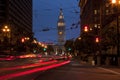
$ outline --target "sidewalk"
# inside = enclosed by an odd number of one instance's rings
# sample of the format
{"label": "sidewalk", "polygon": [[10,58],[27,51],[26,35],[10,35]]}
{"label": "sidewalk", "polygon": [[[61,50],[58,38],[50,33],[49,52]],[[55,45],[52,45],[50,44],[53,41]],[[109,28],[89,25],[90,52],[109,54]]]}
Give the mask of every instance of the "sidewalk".
{"label": "sidewalk", "polygon": [[103,65],[105,66],[98,66],[105,69],[108,71],[108,70],[112,72],[112,71],[115,72],[117,72],[120,76],[120,67],[118,66],[109,66]]}
{"label": "sidewalk", "polygon": [[81,65],[90,66],[96,67],[103,70],[110,72],[115,74],[120,75],[120,66],[114,66],[108,65],[110,66],[106,65],[99,65],[101,66],[95,65],[89,64],[89,63],[84,61],[80,61],[80,63]]}

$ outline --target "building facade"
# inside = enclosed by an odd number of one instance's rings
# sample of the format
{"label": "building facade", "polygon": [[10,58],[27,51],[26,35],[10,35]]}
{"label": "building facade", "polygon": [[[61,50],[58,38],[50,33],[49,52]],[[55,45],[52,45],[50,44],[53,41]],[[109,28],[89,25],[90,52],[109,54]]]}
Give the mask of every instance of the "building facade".
{"label": "building facade", "polygon": [[[1,31],[0,38],[1,44],[4,40],[4,37],[8,37],[9,39],[10,37],[10,43],[12,44],[16,44],[16,42],[20,41],[22,38],[27,37],[31,38],[33,36],[32,29],[32,0],[0,0],[0,27]],[[3,32],[3,30],[5,27],[6,26],[11,30],[8,32]],[[4,34],[8,34],[5,36],[4,35]]]}
{"label": "building facade", "polygon": [[60,9],[60,13],[58,22],[57,26],[58,30],[58,45],[64,45],[65,41],[65,23],[63,14],[62,9]]}
{"label": "building facade", "polygon": [[[116,63],[118,54],[119,54],[117,50],[120,50],[119,38],[118,35],[120,34],[119,29],[120,31],[120,26],[117,24],[120,24],[119,20],[120,20],[118,16],[119,16],[119,6],[120,4],[114,4],[113,5],[112,0],[80,0],[80,3],[79,3],[81,14],[80,12],[81,25],[80,23],[81,27],[81,35],[79,35],[85,39],[84,41],[89,42],[90,38],[91,38],[92,41],[90,42],[94,41],[93,44],[93,46],[90,46],[94,48],[94,51],[92,52],[95,52],[94,55],[98,55],[98,54],[102,56],[102,64],[103,62],[103,65],[105,60],[112,61],[110,62],[116,64],[118,63]],[[86,34],[84,30],[84,29],[87,24],[88,28],[88,33]],[[96,36],[98,37],[97,39],[97,43],[95,40],[96,40]],[[88,37],[89,35],[89,40],[88,38],[86,39],[84,38]],[[117,1],[119,0],[115,0]],[[109,63],[111,63],[109,62],[107,62]],[[109,57],[109,60],[108,59]]]}
{"label": "building facade", "polygon": [[57,53],[60,54],[64,54],[65,48],[64,49],[65,39],[65,24],[64,17],[62,9],[60,9],[60,13],[58,18],[59,18],[57,23],[58,37],[58,42],[56,46],[55,47],[56,55]]}

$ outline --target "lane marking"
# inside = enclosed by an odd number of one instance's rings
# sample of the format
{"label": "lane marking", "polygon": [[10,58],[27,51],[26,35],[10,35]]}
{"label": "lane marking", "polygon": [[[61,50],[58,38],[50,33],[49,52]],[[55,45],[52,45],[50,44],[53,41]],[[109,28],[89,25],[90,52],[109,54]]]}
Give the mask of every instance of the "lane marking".
{"label": "lane marking", "polygon": [[97,68],[110,72],[115,74],[120,75],[120,73],[113,70],[100,67]]}

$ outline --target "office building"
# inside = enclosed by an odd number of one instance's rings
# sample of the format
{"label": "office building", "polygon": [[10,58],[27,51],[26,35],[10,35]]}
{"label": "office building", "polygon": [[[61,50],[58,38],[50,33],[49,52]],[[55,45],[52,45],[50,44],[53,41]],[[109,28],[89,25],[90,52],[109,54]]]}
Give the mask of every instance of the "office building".
{"label": "office building", "polygon": [[[22,39],[22,38],[27,37],[31,38],[33,36],[32,29],[32,0],[0,0],[0,30],[1,28],[0,34],[1,32],[0,37],[1,44],[4,40],[4,37],[8,37],[10,42],[13,44],[14,44]],[[9,32],[3,32],[3,30],[5,27],[3,26],[7,26],[10,30]]]}

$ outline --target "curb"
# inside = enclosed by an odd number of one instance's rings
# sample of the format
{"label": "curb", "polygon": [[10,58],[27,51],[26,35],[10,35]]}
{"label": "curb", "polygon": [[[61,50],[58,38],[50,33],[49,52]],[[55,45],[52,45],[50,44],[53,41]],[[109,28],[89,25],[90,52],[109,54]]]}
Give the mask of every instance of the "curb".
{"label": "curb", "polygon": [[114,70],[109,69],[101,67],[97,67],[100,69],[113,73],[117,75],[120,75],[120,72],[118,72]]}

